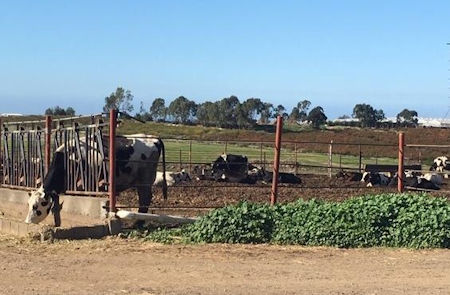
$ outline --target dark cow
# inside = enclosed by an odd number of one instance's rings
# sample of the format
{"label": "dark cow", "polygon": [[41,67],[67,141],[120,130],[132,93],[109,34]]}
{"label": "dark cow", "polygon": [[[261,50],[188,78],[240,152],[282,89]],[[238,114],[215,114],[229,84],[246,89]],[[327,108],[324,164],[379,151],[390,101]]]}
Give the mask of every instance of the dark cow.
{"label": "dark cow", "polygon": [[[258,180],[263,182],[264,183],[272,183],[273,179],[273,172],[267,171],[263,168],[261,168],[254,166],[250,164],[249,166],[248,177],[256,182]],[[279,172],[278,181],[278,183],[295,184],[301,184],[301,180],[299,177],[292,173]]]}
{"label": "dark cow", "polygon": [[215,181],[221,181],[241,183],[248,181],[248,160],[246,156],[237,155],[229,154],[223,154],[214,161],[212,165],[212,175]]}
{"label": "dark cow", "polygon": [[[148,208],[152,198],[152,184],[155,180],[160,153],[164,151],[164,144],[160,139],[141,134],[116,137],[116,156],[117,162],[115,174],[116,174],[116,192],[118,193],[132,187],[136,188],[139,196],[139,212],[144,213],[148,212]],[[66,192],[64,156],[66,152],[69,159],[73,158],[71,146],[74,144],[70,143],[68,149],[63,145],[57,148],[53,157],[52,163],[41,187],[37,190],[30,193],[30,197],[28,201],[29,207],[29,211],[25,221],[28,223],[39,223],[50,213],[51,207],[55,215],[55,225],[59,226],[60,222],[59,217],[60,204],[59,203],[59,194]],[[86,160],[86,152],[83,148],[82,153],[82,160]],[[100,152],[94,157],[89,157],[102,160]],[[96,147],[91,147],[90,153],[96,153]],[[96,163],[90,163],[90,165],[97,166],[100,162]],[[84,143],[80,146],[84,148]]]}
{"label": "dark cow", "polygon": [[367,187],[380,186],[388,186],[391,180],[391,178],[381,173],[375,172],[364,172],[362,176],[361,181],[367,183]]}
{"label": "dark cow", "polygon": [[192,173],[196,180],[213,180],[211,165],[197,165],[193,167],[192,172]]}
{"label": "dark cow", "polygon": [[341,178],[345,180],[346,181],[361,181],[362,177],[363,174],[359,172],[350,172],[342,170],[336,173],[336,178]]}

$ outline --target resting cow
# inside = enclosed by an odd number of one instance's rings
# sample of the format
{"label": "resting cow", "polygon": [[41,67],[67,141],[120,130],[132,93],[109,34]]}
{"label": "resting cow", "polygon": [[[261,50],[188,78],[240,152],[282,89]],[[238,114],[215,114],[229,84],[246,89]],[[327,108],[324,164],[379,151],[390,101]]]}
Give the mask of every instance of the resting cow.
{"label": "resting cow", "polygon": [[[148,212],[148,208],[152,199],[152,185],[155,180],[158,162],[161,152],[164,152],[164,144],[160,139],[141,134],[116,137],[116,191],[118,193],[129,188],[136,188],[139,196],[139,212],[144,213]],[[48,172],[41,187],[37,190],[30,193],[28,214],[25,221],[28,223],[38,223],[44,220],[52,209],[55,216],[55,225],[60,226],[59,213],[60,208],[59,199],[59,194],[66,192],[65,174],[66,175],[64,160],[66,152],[68,159],[75,158],[74,155],[73,143],[67,148],[63,145],[57,148],[55,152]],[[82,150],[82,160],[85,161],[86,157],[86,151]],[[94,145],[90,151],[95,153],[96,149]],[[100,152],[95,158],[101,159]],[[98,165],[98,163],[89,163],[92,165]],[[84,150],[84,143],[80,147]]]}
{"label": "resting cow", "polygon": [[[188,173],[183,169],[181,172],[166,172],[166,182],[167,186],[172,186],[177,184],[183,181],[190,181],[191,179]],[[153,185],[158,186],[162,186],[164,183],[163,172],[158,172],[156,173],[156,177],[154,182]]]}
{"label": "resting cow", "polygon": [[[405,174],[403,181],[405,187],[409,187],[423,189],[439,190],[442,183],[442,176],[434,173],[428,173],[424,175],[411,175]],[[389,184],[389,186],[397,186],[398,182],[398,173],[395,174]]]}
{"label": "resting cow", "polygon": [[367,183],[367,187],[380,186],[388,186],[391,180],[391,178],[381,173],[375,172],[364,172],[362,176],[361,181]]}
{"label": "resting cow", "polygon": [[336,178],[341,178],[347,181],[361,181],[362,177],[363,174],[359,172],[350,172],[342,170],[336,173]]}
{"label": "resting cow", "polygon": [[239,183],[246,182],[248,179],[248,161],[246,156],[237,155],[229,154],[223,154],[214,161],[212,165],[212,175],[215,180],[218,181],[234,182]]}

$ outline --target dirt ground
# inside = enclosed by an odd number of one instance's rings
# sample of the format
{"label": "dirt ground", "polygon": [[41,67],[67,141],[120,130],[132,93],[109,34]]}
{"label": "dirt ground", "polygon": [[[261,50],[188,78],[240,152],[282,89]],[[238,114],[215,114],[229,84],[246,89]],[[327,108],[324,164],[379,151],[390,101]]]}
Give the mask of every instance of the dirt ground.
{"label": "dirt ground", "polygon": [[50,244],[14,239],[9,236],[0,235],[0,294],[210,294],[449,294],[450,286],[450,250],[362,249],[344,249],[309,247],[262,245],[166,245],[116,238],[109,238],[105,240],[61,241]]}
{"label": "dirt ground", "polygon": [[[271,185],[269,184],[263,185],[259,183],[254,185],[230,183],[223,183],[203,180],[199,181],[194,180],[191,182],[185,182],[173,187],[169,187],[167,202],[164,202],[160,188],[154,188],[154,195],[152,206],[187,207],[220,207],[231,204],[235,204],[241,201],[245,200],[253,202],[263,202],[268,203],[270,199]],[[312,198],[330,201],[342,201],[346,199],[367,194],[371,194],[396,192],[396,187],[377,187],[367,188],[365,183],[350,181],[343,181],[342,179],[330,178],[326,175],[308,174],[300,175],[302,182],[300,185],[280,185],[278,193],[278,202],[291,202],[301,198],[307,200]],[[118,198],[118,204],[138,206],[136,191],[130,190],[120,194]],[[450,199],[450,187],[449,180],[445,178],[445,182],[440,190],[429,194],[439,196],[445,196]]]}

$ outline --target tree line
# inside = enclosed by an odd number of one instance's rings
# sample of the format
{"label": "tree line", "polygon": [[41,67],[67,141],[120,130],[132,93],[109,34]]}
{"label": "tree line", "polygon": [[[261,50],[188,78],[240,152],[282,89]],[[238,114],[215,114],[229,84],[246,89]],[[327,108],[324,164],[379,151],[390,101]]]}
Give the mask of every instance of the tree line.
{"label": "tree line", "polygon": [[[167,106],[164,98],[155,98],[149,109],[145,109],[143,102],[141,100],[139,110],[135,113],[135,117],[145,121],[168,122],[183,124],[198,124],[223,128],[231,128],[250,129],[259,124],[263,125],[268,124],[279,115],[286,121],[293,124],[301,123],[310,125],[314,128],[319,128],[326,123],[328,119],[321,105],[312,107],[311,102],[306,99],[300,100],[289,112],[282,104],[276,105],[264,101],[259,98],[251,98],[241,101],[234,95],[214,101],[207,101],[198,103],[183,96],[176,97]],[[362,103],[354,106],[352,116],[343,116],[339,119],[357,119],[357,121],[342,120],[339,122],[327,123],[336,125],[357,125],[363,127],[380,127],[385,117],[383,110],[377,110],[368,104]],[[134,111],[133,101],[134,97],[130,90],[119,87],[105,98],[104,112],[114,109],[130,114]],[[396,126],[403,126],[414,127],[418,125],[417,112],[413,110],[403,109],[397,116]],[[45,113],[49,115],[75,115],[75,110],[69,107],[65,110],[58,106],[47,109]]]}

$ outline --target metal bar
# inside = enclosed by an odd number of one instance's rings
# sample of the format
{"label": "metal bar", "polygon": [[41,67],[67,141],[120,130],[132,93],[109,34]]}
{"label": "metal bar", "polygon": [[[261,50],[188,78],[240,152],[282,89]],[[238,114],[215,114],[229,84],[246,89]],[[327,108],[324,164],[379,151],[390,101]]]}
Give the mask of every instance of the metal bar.
{"label": "metal bar", "polygon": [[117,116],[117,110],[111,108],[110,113],[109,139],[109,200],[110,198],[109,206],[110,212],[116,212],[116,193],[115,172],[115,167],[116,163],[115,158],[115,148],[116,150],[115,141],[116,132]]}
{"label": "metal bar", "polygon": [[189,173],[193,174],[192,173],[192,141],[190,141],[189,144]]}
{"label": "metal bar", "polygon": [[297,144],[294,145],[295,157],[295,175],[299,174],[298,173],[298,151]]}
{"label": "metal bar", "polygon": [[45,129],[46,127],[45,134],[45,174],[47,174],[49,170],[50,166],[51,154],[51,141],[52,121],[52,117],[47,115],[45,121]]}
{"label": "metal bar", "polygon": [[331,140],[329,145],[328,160],[328,167],[329,165],[328,170],[329,178],[333,177],[332,176],[332,161],[333,145],[333,140]]}
{"label": "metal bar", "polygon": [[2,120],[0,116],[0,169],[2,170],[0,174],[0,184],[2,184],[4,180],[5,171],[5,167],[4,163],[2,150],[3,148],[2,144],[3,130]]}
{"label": "metal bar", "polygon": [[406,144],[405,147],[414,147],[418,148],[422,147],[427,148],[450,148],[450,145],[434,145],[418,144]]}
{"label": "metal bar", "polygon": [[359,169],[361,172],[362,168],[362,154],[361,143],[359,146]]}
{"label": "metal bar", "polygon": [[397,175],[398,179],[398,186],[397,188],[399,193],[402,193],[404,189],[403,179],[404,169],[404,133],[400,132],[402,133],[399,133],[398,146],[398,171]]}
{"label": "metal bar", "polygon": [[277,119],[276,133],[275,140],[274,156],[273,175],[271,194],[271,205],[275,204],[277,200],[278,187],[279,165],[280,161],[281,141],[282,129],[283,121],[281,116],[278,116]]}
{"label": "metal bar", "polygon": [[68,195],[76,195],[91,196],[89,195],[96,196],[108,196],[108,192],[96,192],[82,191],[66,190],[65,194]]}

